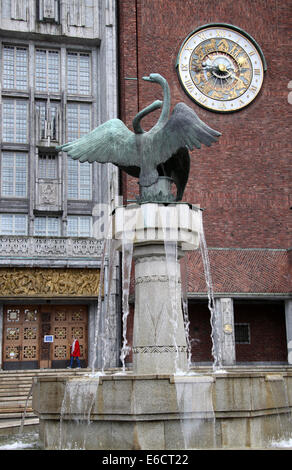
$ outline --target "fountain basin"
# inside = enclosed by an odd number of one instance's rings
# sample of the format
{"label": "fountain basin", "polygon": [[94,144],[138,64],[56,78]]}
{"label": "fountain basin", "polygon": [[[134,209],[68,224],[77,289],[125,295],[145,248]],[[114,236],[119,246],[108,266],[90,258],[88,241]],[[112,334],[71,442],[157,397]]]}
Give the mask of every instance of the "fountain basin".
{"label": "fountain basin", "polygon": [[[40,420],[40,438],[44,449],[61,449],[72,448],[125,450],[146,449],[184,449],[265,448],[270,447],[272,440],[284,439],[291,436],[292,386],[292,370],[286,370],[282,372],[264,371],[213,373],[190,375],[137,375],[130,373],[122,375],[105,375],[94,378],[78,378],[42,377],[35,379],[33,395],[33,408]],[[83,405],[87,398],[88,380],[96,384],[94,399],[90,396],[91,406],[90,410],[85,410]],[[66,387],[71,383],[76,391],[78,387],[78,399],[66,400]],[[84,397],[82,390],[82,383],[84,387]]]}

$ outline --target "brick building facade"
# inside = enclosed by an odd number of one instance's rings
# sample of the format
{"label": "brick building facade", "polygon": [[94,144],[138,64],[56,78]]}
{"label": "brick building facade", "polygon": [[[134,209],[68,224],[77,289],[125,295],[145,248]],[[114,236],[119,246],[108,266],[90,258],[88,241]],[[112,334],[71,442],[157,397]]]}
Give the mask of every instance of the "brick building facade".
{"label": "brick building facade", "polygon": [[[124,0],[119,2],[119,68],[120,118],[131,128],[133,118],[137,112],[155,100],[163,98],[158,86],[141,81],[143,76],[156,72],[164,76],[170,85],[173,106],[179,102],[187,103],[209,126],[223,133],[218,144],[192,152],[190,175],[183,200],[204,207],[203,219],[213,278],[215,299],[224,324],[224,310],[227,305],[232,319],[233,353],[224,359],[226,363],[292,363],[292,322],[291,279],[288,272],[291,267],[291,131],[292,106],[289,102],[289,83],[292,78],[292,64],[289,58],[292,52],[292,1],[243,0],[231,3],[225,0],[215,4],[210,0]],[[261,47],[267,63],[267,69],[261,91],[252,103],[238,111],[230,113],[213,112],[198,106],[183,90],[176,71],[176,61],[181,46],[186,37],[198,27],[213,23],[223,23],[236,26],[250,34]],[[205,363],[211,360],[210,328],[203,268],[199,252],[188,254],[188,289],[192,344],[192,358],[195,363]],[[137,192],[137,180],[123,174],[123,191],[125,202],[133,200]],[[157,111],[143,121],[144,128],[151,128],[159,115]]]}

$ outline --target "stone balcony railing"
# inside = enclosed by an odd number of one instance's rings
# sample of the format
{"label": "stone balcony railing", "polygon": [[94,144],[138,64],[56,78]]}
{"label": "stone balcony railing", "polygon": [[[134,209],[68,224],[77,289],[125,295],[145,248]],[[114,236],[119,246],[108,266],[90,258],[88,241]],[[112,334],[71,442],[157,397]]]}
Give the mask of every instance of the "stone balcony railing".
{"label": "stone balcony railing", "polygon": [[1,236],[0,238],[0,257],[2,260],[6,258],[13,259],[13,258],[32,259],[78,259],[83,258],[97,260],[102,257],[103,241],[92,238],[46,237],[24,236]]}

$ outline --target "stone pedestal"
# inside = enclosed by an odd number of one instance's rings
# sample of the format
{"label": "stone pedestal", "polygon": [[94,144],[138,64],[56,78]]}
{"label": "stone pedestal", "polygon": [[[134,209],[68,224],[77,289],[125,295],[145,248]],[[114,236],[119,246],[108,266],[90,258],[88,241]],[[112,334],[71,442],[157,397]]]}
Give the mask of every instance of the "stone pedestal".
{"label": "stone pedestal", "polygon": [[181,302],[180,262],[176,258],[165,254],[165,248],[163,244],[157,245],[136,246],[134,251],[135,267],[135,301],[133,347],[133,372],[139,374],[174,373],[178,370],[187,371],[187,347]]}
{"label": "stone pedestal", "polygon": [[169,374],[187,370],[187,346],[182,307],[180,260],[184,256],[184,251],[198,248],[199,239],[200,213],[197,207],[186,204],[172,204],[168,205],[148,203],[143,205],[133,205],[117,208],[115,212],[113,237],[118,241],[120,250],[124,244],[133,243],[133,254],[135,265],[135,299],[133,349],[133,373],[138,374]]}

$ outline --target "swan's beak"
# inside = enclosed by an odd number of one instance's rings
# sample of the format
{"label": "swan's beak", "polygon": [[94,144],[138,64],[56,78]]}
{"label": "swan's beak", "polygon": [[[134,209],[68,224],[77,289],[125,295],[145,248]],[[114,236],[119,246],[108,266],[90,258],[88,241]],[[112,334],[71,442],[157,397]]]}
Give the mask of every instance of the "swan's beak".
{"label": "swan's beak", "polygon": [[145,81],[149,81],[151,82],[155,81],[151,78],[151,74],[150,76],[145,76],[141,78]]}

